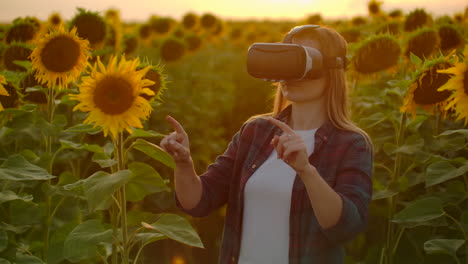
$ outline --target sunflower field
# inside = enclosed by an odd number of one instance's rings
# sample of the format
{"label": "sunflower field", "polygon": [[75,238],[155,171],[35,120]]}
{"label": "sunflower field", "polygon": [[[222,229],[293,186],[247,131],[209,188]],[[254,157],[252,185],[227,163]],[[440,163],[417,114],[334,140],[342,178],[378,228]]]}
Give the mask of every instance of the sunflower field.
{"label": "sunflower field", "polygon": [[186,13],[181,20],[154,15],[142,23],[123,22],[117,9],[100,12],[78,8],[74,17],[66,18],[53,12],[46,22],[26,15],[0,25],[0,264],[73,263],[143,263],[176,264],[217,263],[225,214],[225,206],[205,218],[192,218],[175,207],[173,178],[174,160],[158,146],[160,140],[172,130],[164,117],[169,114],[181,122],[190,137],[192,155],[197,173],[201,173],[224,151],[233,135],[250,116],[271,111],[274,88],[273,84],[248,76],[246,69],[247,48],[254,42],[279,42],[292,27],[304,24],[328,25],[342,34],[349,44],[347,73],[353,121],[371,136],[374,146],[373,196],[367,230],[346,245],[346,263],[376,264],[412,263],[468,263],[468,6],[458,13],[436,17],[420,8],[406,13],[401,10],[383,11],[382,2],[373,0],[368,3],[368,15],[338,20],[328,19],[317,13],[295,20],[272,20],[256,21],[224,20],[212,13]]}

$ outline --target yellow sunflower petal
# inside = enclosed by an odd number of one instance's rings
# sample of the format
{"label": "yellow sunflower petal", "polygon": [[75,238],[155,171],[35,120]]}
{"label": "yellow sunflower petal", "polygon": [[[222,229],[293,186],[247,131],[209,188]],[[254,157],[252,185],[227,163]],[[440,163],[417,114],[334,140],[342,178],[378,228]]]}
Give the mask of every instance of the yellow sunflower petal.
{"label": "yellow sunflower petal", "polygon": [[2,84],[0,84],[0,95],[7,96],[9,96],[9,94],[7,90],[6,90]]}

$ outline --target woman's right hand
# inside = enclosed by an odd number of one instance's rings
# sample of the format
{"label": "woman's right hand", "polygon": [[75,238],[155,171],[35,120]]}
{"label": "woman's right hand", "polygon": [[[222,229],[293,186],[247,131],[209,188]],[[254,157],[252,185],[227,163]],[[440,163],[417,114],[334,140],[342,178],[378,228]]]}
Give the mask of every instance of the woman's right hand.
{"label": "woman's right hand", "polygon": [[180,123],[169,115],[165,118],[171,125],[175,131],[166,136],[161,140],[160,145],[163,149],[171,155],[175,162],[177,166],[184,166],[192,164],[192,159],[190,153],[189,143],[189,139],[187,134]]}

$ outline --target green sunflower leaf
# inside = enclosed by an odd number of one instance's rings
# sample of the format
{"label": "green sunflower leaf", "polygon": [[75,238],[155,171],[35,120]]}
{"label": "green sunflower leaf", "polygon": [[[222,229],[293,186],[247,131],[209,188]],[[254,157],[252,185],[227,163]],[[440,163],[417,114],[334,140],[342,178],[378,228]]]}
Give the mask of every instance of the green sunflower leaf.
{"label": "green sunflower leaf", "polygon": [[142,244],[141,247],[143,247],[153,242],[168,238],[164,234],[152,232],[153,233],[140,233],[136,235],[136,239]]}
{"label": "green sunflower leaf", "polygon": [[101,132],[101,127],[93,127],[93,125],[87,124],[80,124],[70,127],[63,131],[63,132],[70,133],[81,133],[96,134],[100,132]]}
{"label": "green sunflower leaf", "polygon": [[429,254],[433,254],[440,253],[449,255],[455,258],[456,258],[456,254],[457,250],[466,242],[464,240],[456,239],[431,239],[433,240],[426,241],[424,244],[424,251]]}
{"label": "green sunflower leaf", "polygon": [[84,143],[84,144],[72,142],[67,140],[60,139],[61,147],[64,149],[84,150],[85,150],[96,153],[97,152],[103,152],[103,149],[98,145],[94,144],[90,144]]}
{"label": "green sunflower leaf", "polygon": [[457,130],[449,130],[445,131],[437,136],[438,137],[446,136],[450,136],[454,134],[459,134],[464,135],[465,138],[468,139],[468,129],[459,129]]}
{"label": "green sunflower leaf", "polygon": [[27,161],[23,156],[17,154],[9,157],[0,167],[0,180],[25,181],[47,180],[50,179],[55,178],[55,176],[49,174],[46,170]]}
{"label": "green sunflower leaf", "polygon": [[449,180],[463,175],[468,172],[468,162],[461,166],[457,168],[447,161],[439,161],[431,164],[427,167],[426,172],[426,188]]}
{"label": "green sunflower leaf", "polygon": [[7,191],[0,192],[0,204],[6,202],[14,200],[22,200],[27,202],[33,200],[33,196],[31,195],[20,196],[14,192],[10,190],[5,190]]}
{"label": "green sunflower leaf", "polygon": [[14,226],[3,222],[1,223],[0,224],[0,230],[4,230],[15,233],[16,234],[21,234],[25,232],[32,227],[30,225],[16,226]]}
{"label": "green sunflower leaf", "polygon": [[111,228],[102,224],[100,220],[94,219],[82,223],[74,228],[67,237],[64,243],[63,253],[66,259],[72,262],[78,262],[93,258],[98,256],[99,245],[104,243],[104,244],[112,242],[112,236],[113,232]]}
{"label": "green sunflower leaf", "polygon": [[129,139],[143,137],[164,137],[165,135],[155,131],[149,130],[148,131],[139,129],[135,129],[131,135],[127,138],[127,140]]}
{"label": "green sunflower leaf", "polygon": [[132,175],[131,171],[127,170],[122,170],[115,173],[111,174],[101,171],[96,172],[84,181],[83,185],[84,193],[86,197],[91,211],[100,210],[104,210],[108,209],[112,202],[112,194],[124,185],[129,181]]}
{"label": "green sunflower leaf", "polygon": [[152,158],[161,162],[167,166],[174,169],[175,167],[175,163],[171,156],[165,151],[160,147],[154,144],[141,139],[137,139],[132,145],[132,147],[144,153]]}
{"label": "green sunflower leaf", "polygon": [[410,59],[413,64],[417,66],[418,66],[422,65],[423,61],[417,56],[411,52],[410,55]]}
{"label": "green sunflower leaf", "polygon": [[7,248],[8,242],[8,235],[6,231],[2,229],[0,229],[0,252],[1,252]]}
{"label": "green sunflower leaf", "polygon": [[132,172],[132,176],[130,180],[126,186],[126,190],[127,200],[135,202],[143,199],[147,195],[153,193],[165,191],[170,191],[170,188],[167,187],[165,181],[152,166],[142,163],[138,162],[134,162],[128,165],[130,171]]}
{"label": "green sunflower leaf", "polygon": [[440,217],[445,214],[443,210],[442,202],[439,198],[433,197],[428,197],[421,199],[417,200],[410,203],[402,210],[394,216],[394,218],[390,221],[400,224],[404,226],[413,227],[416,225],[423,225],[430,221]]}
{"label": "green sunflower leaf", "polygon": [[28,255],[18,252],[16,254],[16,259],[15,263],[18,264],[46,264],[42,260],[37,257],[30,255]]}
{"label": "green sunflower leaf", "polygon": [[111,158],[104,152],[95,152],[92,157],[92,161],[97,163],[102,168],[107,168],[117,164],[118,163],[117,160]]}
{"label": "green sunflower leaf", "polygon": [[14,60],[13,63],[24,68],[26,71],[30,71],[32,66],[32,62],[27,60]]}
{"label": "green sunflower leaf", "polygon": [[203,244],[200,238],[196,232],[190,224],[186,219],[178,215],[174,214],[161,214],[159,219],[154,223],[150,225],[145,223],[142,225],[148,229],[153,230],[179,242],[192,246],[200,248],[204,248]]}

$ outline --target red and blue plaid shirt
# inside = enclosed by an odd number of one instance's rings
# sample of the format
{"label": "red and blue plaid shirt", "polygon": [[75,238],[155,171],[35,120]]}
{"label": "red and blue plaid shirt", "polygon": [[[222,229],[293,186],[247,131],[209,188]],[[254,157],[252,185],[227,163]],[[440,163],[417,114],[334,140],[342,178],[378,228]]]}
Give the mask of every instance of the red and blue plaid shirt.
{"label": "red and blue plaid shirt", "polygon": [[[297,174],[293,185],[290,212],[290,223],[289,264],[311,264],[344,263],[344,243],[352,239],[366,227],[368,220],[368,208],[372,194],[372,167],[373,159],[372,148],[368,147],[363,136],[355,132],[340,130],[327,121],[315,132],[315,144],[314,151],[309,157],[310,163],[317,168],[318,172],[335,191],[339,194],[343,201],[342,211],[339,221],[332,227],[325,229],[320,226],[312,208],[305,186]],[[281,129],[260,117],[244,124],[239,131],[233,137],[226,151],[215,160],[200,177],[203,188],[201,200],[194,208],[187,210],[182,207],[175,193],[174,197],[178,208],[184,212],[195,217],[204,217],[227,203],[227,208],[219,260],[219,264],[234,264],[238,263],[240,248],[244,200],[244,188],[248,179],[273,151],[273,147],[270,142],[274,135],[278,135],[282,133]],[[287,122],[291,111],[290,105],[277,116],[280,121]]]}

